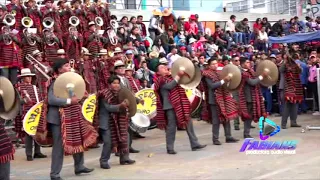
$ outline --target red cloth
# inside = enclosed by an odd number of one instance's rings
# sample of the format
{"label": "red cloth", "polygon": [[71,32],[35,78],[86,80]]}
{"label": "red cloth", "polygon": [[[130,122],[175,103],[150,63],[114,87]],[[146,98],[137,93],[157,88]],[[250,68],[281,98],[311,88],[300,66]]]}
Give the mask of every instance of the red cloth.
{"label": "red cloth", "polygon": [[242,73],[242,77],[240,85],[239,94],[239,114],[242,118],[243,122],[244,121],[248,119],[252,119],[254,122],[258,122],[260,117],[264,115],[265,113],[265,107],[263,97],[261,91],[260,85],[259,84],[253,87],[251,85],[250,87],[252,98],[253,110],[252,112],[248,112],[247,104],[245,95],[244,90],[245,84],[248,78],[255,78],[254,74],[256,73],[254,71],[250,69],[251,70],[245,71]]}
{"label": "red cloth", "polygon": [[16,10],[16,13],[15,18],[16,22],[12,28],[13,28],[20,31],[21,29],[22,31],[23,27],[21,23],[21,19],[24,17],[24,13],[22,7],[23,6],[18,5],[18,6],[14,4],[8,4],[7,6],[6,4],[7,10],[7,12],[10,13],[14,10],[15,12]]}
{"label": "red cloth", "polygon": [[[218,88],[214,90],[215,98],[217,106],[217,113],[220,120],[220,123],[223,123],[227,121],[233,120],[238,117],[238,111],[236,103],[236,100],[231,97],[230,93],[226,89],[221,86],[221,87]],[[205,99],[207,100],[202,102],[204,102],[202,109],[202,118],[208,122],[212,122],[211,111],[210,105],[208,102],[208,98]],[[219,75],[217,71],[213,71],[208,69],[208,70],[203,71],[202,75],[207,78],[211,79],[214,82],[220,81],[220,79]],[[208,97],[208,93],[209,89],[204,79],[202,85],[203,90],[205,93],[205,97]]]}
{"label": "red cloth", "polygon": [[254,23],[253,26],[253,30],[255,31],[263,29],[262,28],[262,24],[260,24]]}
{"label": "red cloth", "polygon": [[134,93],[137,93],[140,89],[141,86],[139,80],[136,79],[131,76],[127,76],[125,77],[129,80],[130,86],[131,86]]}
{"label": "red cloth", "polygon": [[33,9],[35,8],[32,8],[28,7],[27,10],[27,12],[29,16],[33,21],[34,24],[33,25],[34,28],[37,28],[37,34],[39,34],[40,35],[42,30],[42,26],[41,21],[40,11],[36,10]]}
{"label": "red cloth", "polygon": [[[110,113],[110,119],[109,119],[111,134],[112,147],[117,147],[118,152],[123,153],[121,154],[126,153],[129,151],[128,146],[128,123],[129,119],[128,114],[127,114],[125,109],[119,111],[122,111],[118,113]],[[103,100],[107,101],[108,104],[113,105],[117,105],[121,103],[118,101],[118,97],[117,95],[112,93],[109,89],[105,89],[99,93],[99,98],[100,96]],[[100,108],[95,108],[98,109]],[[96,114],[98,113],[97,111]]]}
{"label": "red cloth", "polygon": [[88,28],[88,19],[86,18],[85,11],[82,9],[76,9],[72,11],[72,13],[73,15],[78,17],[80,21],[80,23],[78,27],[78,32],[82,34],[84,34],[84,33]]}
{"label": "red cloth", "polygon": [[173,31],[177,31],[177,24],[175,23],[175,19],[173,14],[168,15],[170,16],[164,16],[162,17],[165,30],[166,31],[170,30],[169,29],[169,28],[175,30]]}
{"label": "red cloth", "polygon": [[66,39],[64,48],[66,53],[66,57],[69,59],[73,59],[77,61],[77,62],[80,61],[81,56],[81,52],[83,44],[83,38],[81,34],[79,32],[76,40],[73,36],[72,38],[69,32],[67,32],[65,39]]}
{"label": "red cloth", "polygon": [[[171,104],[176,114],[177,126],[177,127],[185,129],[191,119],[191,106],[184,89],[178,85],[173,89],[171,90],[168,97]],[[170,74],[169,76],[156,76],[154,79],[154,90],[157,100],[157,114],[155,118],[154,119],[157,123],[158,128],[163,130],[166,129],[167,124],[168,122],[167,118],[163,109],[161,98],[160,89],[163,85],[172,81],[173,81],[173,79]]]}
{"label": "red cloth", "polygon": [[7,134],[6,129],[5,131],[4,123],[0,123],[0,164],[3,164],[8,162],[14,159],[14,154],[15,150],[11,142],[11,140]]}
{"label": "red cloth", "polygon": [[302,84],[300,79],[300,75],[301,71],[297,64],[293,62],[294,63],[286,63],[285,82],[285,86],[284,93],[285,101],[288,101],[292,103],[301,103],[303,99],[303,89]]}
{"label": "red cloth", "polygon": [[146,27],[144,23],[143,22],[139,23],[141,22],[137,22],[137,24],[140,29],[142,37],[146,37],[147,33]]}
{"label": "red cloth", "polygon": [[[21,54],[20,47],[14,41],[9,45],[5,45],[2,40],[0,43],[0,52],[1,56],[0,61],[0,66],[6,66],[10,68],[13,67],[21,67],[22,65]],[[14,37],[17,38],[19,37]]]}
{"label": "red cloth", "polygon": [[191,23],[189,22],[185,22],[184,26],[185,30],[186,31],[190,33],[188,34],[192,34],[197,35],[198,33],[198,26],[196,22]]}

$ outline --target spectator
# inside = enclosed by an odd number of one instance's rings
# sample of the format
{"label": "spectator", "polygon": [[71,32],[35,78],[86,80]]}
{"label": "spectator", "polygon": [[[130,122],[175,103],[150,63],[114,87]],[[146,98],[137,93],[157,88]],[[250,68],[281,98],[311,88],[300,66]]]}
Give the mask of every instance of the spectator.
{"label": "spectator", "polygon": [[305,100],[306,96],[306,92],[305,94],[307,88],[308,80],[309,69],[306,63],[302,62],[300,57],[298,53],[294,53],[292,57],[295,61],[300,67],[302,71],[300,75],[300,79],[303,87],[304,89],[303,93],[304,95],[303,101],[299,104],[299,108],[298,112],[307,112],[308,107]]}
{"label": "spectator", "polygon": [[203,36],[204,34],[204,27],[201,21],[199,21],[199,15],[197,14],[195,14],[197,26],[198,26],[198,36]]}
{"label": "spectator", "polygon": [[284,26],[282,26],[284,22],[283,21],[282,19],[280,20],[273,25],[271,29],[272,31],[272,36],[276,37],[280,35],[284,32],[283,27]]}
{"label": "spectator", "polygon": [[239,37],[240,43],[241,43],[246,45],[250,43],[248,42],[249,38],[249,31],[248,20],[249,19],[245,18],[244,19],[236,24],[235,29],[237,33],[238,33],[240,38]]}
{"label": "spectator", "polygon": [[241,33],[236,32],[235,25],[236,17],[235,15],[231,15],[230,18],[226,24],[226,32],[228,29],[231,34],[231,36],[235,42],[237,44],[242,42],[242,38]]}
{"label": "spectator", "polygon": [[272,27],[270,23],[268,21],[267,17],[265,17],[263,18],[261,23],[264,28],[265,26],[266,31],[268,34],[268,36],[270,32]]}
{"label": "spectator", "polygon": [[312,114],[315,115],[320,115],[319,110],[318,90],[317,83],[317,68],[319,68],[319,65],[317,57],[315,55],[311,55],[309,58],[311,63],[311,67],[309,69],[309,75],[308,80],[309,86],[312,90],[313,95],[315,103],[316,103],[316,108],[314,113]]}
{"label": "spectator", "polygon": [[262,27],[260,33],[259,31],[258,42],[257,46],[259,51],[263,51],[267,53],[268,51],[268,35],[265,31],[265,27]]}
{"label": "spectator", "polygon": [[191,36],[189,37],[192,37],[197,38],[198,32],[198,25],[196,21],[196,17],[193,13],[191,16],[190,14],[189,21],[184,24],[185,31]]}
{"label": "spectator", "polygon": [[144,23],[143,22],[143,16],[142,15],[138,15],[137,18],[137,19],[136,23],[140,30],[142,38],[146,37],[147,33],[146,27]]}
{"label": "spectator", "polygon": [[150,37],[153,41],[155,40],[156,36],[160,35],[162,33],[162,29],[160,27],[160,18],[161,12],[159,12],[155,10],[154,12],[153,10],[153,15],[150,20],[148,31],[149,31]]}

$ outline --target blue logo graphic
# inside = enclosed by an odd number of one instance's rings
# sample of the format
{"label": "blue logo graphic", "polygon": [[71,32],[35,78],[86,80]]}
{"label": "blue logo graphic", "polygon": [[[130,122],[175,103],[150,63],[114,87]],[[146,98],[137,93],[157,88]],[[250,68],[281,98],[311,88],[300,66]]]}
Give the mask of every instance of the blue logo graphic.
{"label": "blue logo graphic", "polygon": [[259,126],[260,132],[259,130],[260,138],[262,141],[266,140],[270,137],[275,135],[280,132],[280,126],[279,126],[274,122],[271,120],[263,116],[259,118]]}

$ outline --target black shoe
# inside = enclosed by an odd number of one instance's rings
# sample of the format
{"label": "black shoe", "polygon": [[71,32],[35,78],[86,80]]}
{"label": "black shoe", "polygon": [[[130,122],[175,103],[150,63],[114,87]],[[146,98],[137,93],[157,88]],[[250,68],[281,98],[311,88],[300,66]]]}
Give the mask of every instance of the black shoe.
{"label": "black shoe", "polygon": [[238,127],[233,128],[236,130],[240,130],[240,128]]}
{"label": "black shoe", "polygon": [[291,127],[301,127],[301,125],[295,124],[291,124]]}
{"label": "black shoe", "polygon": [[109,164],[103,164],[105,165],[100,165],[100,168],[105,169],[110,169],[111,168]]}
{"label": "black shoe", "polygon": [[177,128],[178,131],[185,131],[186,129],[181,128]]}
{"label": "black shoe", "polygon": [[90,169],[85,167],[85,168],[81,170],[75,171],[75,174],[78,175],[85,173],[89,173],[93,171],[94,171],[94,169]]}
{"label": "black shoe", "polygon": [[251,127],[249,128],[253,129],[256,127],[251,125]]}
{"label": "black shoe", "polygon": [[200,146],[193,147],[192,150],[192,151],[196,151],[204,148],[208,145],[198,145]]}
{"label": "black shoe", "polygon": [[254,138],[250,135],[244,135],[245,140],[247,138]]}
{"label": "black shoe", "polygon": [[239,141],[239,140],[232,137],[228,138],[226,138],[226,143],[235,143]]}
{"label": "black shoe", "polygon": [[92,149],[95,149],[101,147],[97,144],[93,145],[88,148]]}
{"label": "black shoe", "polygon": [[47,155],[45,155],[41,153],[36,153],[38,154],[34,154],[34,158],[47,158]]}
{"label": "black shoe", "polygon": [[33,161],[33,157],[31,156],[27,156],[27,161]]}
{"label": "black shoe", "polygon": [[173,150],[167,150],[167,154],[177,154],[177,152]]}
{"label": "black shoe", "polygon": [[119,154],[121,153],[117,152],[116,151],[115,156],[119,157],[121,155]]}
{"label": "black shoe", "polygon": [[221,145],[221,142],[218,140],[214,140],[213,143],[215,145]]}
{"label": "black shoe", "polygon": [[287,129],[287,127],[285,126],[281,126],[281,129]]}
{"label": "black shoe", "polygon": [[129,159],[129,160],[122,161],[121,160],[120,165],[131,165],[135,163],[137,161],[133,160]]}
{"label": "black shoe", "polygon": [[139,153],[141,151],[137,150],[136,150],[132,148],[130,148],[129,151],[129,153]]}
{"label": "black shoe", "polygon": [[58,178],[51,178],[51,180],[64,180],[60,177],[56,177]]}

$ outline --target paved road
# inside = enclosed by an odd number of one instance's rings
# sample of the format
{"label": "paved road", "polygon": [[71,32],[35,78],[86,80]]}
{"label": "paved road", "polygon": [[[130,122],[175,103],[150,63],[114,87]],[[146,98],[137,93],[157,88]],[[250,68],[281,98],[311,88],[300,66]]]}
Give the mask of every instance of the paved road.
{"label": "paved road", "polygon": [[[170,155],[166,154],[164,132],[157,130],[153,130],[149,131],[145,134],[147,138],[143,139],[135,140],[133,146],[142,152],[138,154],[131,154],[131,158],[137,161],[136,165],[128,166],[121,166],[117,157],[112,156],[110,161],[111,169],[105,170],[99,168],[99,157],[102,149],[93,149],[85,153],[85,163],[87,167],[94,167],[95,171],[91,175],[75,176],[74,174],[73,161],[72,157],[66,157],[61,175],[65,179],[87,180],[118,179],[138,179],[136,180],[149,179],[159,180],[168,179],[233,179],[258,180],[281,179],[320,179],[320,130],[308,131],[301,133],[301,128],[290,128],[282,131],[270,140],[297,140],[298,143],[295,155],[248,155],[238,152],[243,142],[242,131],[233,131],[233,136],[242,140],[239,143],[229,144],[224,143],[223,130],[220,131],[222,146],[216,146],[212,145],[210,125],[203,122],[194,121],[196,132],[201,143],[209,145],[205,149],[195,152],[191,150],[187,135],[184,131],[178,131],[176,139],[176,147],[177,155]],[[28,163],[25,156],[24,149],[19,148],[16,153],[15,159],[12,163],[12,172],[11,179],[15,180],[40,179],[49,179],[51,156],[51,148],[43,148],[43,152],[50,157],[46,159],[38,159]],[[320,116],[315,117],[310,115],[300,115],[298,121],[302,125],[316,125],[320,126]],[[259,139],[258,134],[258,128],[252,130],[252,135],[255,139]],[[270,118],[279,124],[281,118]]]}

